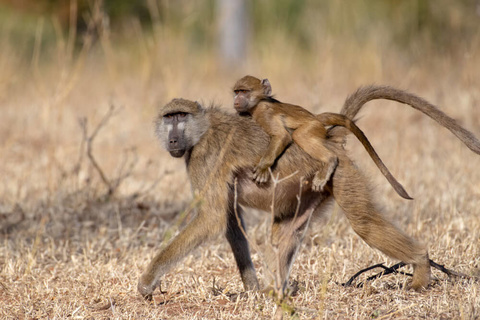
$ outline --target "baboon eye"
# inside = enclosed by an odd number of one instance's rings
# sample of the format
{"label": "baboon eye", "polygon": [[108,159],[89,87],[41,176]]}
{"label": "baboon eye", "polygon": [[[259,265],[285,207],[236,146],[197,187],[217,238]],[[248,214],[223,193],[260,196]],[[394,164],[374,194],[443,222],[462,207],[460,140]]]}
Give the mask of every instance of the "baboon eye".
{"label": "baboon eye", "polygon": [[178,117],[179,119],[183,119],[189,114],[185,112],[175,112],[177,113],[173,113],[165,114],[163,117],[167,119],[171,119],[175,117]]}

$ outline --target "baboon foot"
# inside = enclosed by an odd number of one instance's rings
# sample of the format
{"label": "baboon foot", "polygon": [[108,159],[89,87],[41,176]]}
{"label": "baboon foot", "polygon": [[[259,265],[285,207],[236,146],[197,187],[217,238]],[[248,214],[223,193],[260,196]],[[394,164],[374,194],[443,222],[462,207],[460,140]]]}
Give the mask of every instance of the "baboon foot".
{"label": "baboon foot", "polygon": [[138,283],[137,288],[138,291],[145,300],[152,301],[153,297],[153,293],[156,288],[158,285],[158,283],[154,281],[149,281],[147,276],[142,275]]}
{"label": "baboon foot", "polygon": [[258,165],[260,166],[258,166],[254,168],[253,177],[254,181],[258,184],[266,183],[268,180],[270,176],[269,170],[269,166],[265,167]]}
{"label": "baboon foot", "polygon": [[[286,295],[291,296],[297,296],[300,289],[299,282],[296,280],[291,280],[286,287]],[[259,292],[266,296],[275,296],[277,293],[273,285],[269,285],[267,286],[261,290]]]}
{"label": "baboon foot", "polygon": [[312,190],[316,192],[322,192],[327,182],[329,177],[322,177],[322,173],[318,171],[317,171],[314,176],[313,180],[312,181]]}
{"label": "baboon foot", "polygon": [[242,280],[244,284],[244,287],[246,291],[257,290],[259,290],[260,286],[254,270],[253,271],[251,274],[247,274],[244,276],[242,276]]}
{"label": "baboon foot", "polygon": [[430,279],[431,273],[429,260],[427,255],[427,257],[426,262],[421,264],[414,265],[414,269],[413,278],[410,284],[409,283],[409,288],[410,288],[416,291],[420,291],[427,288],[430,282]]}
{"label": "baboon foot", "polygon": [[335,170],[338,165],[338,158],[335,157],[326,162],[322,171],[317,171],[312,181],[312,190],[317,192],[321,192],[324,188],[327,183],[331,178]]}

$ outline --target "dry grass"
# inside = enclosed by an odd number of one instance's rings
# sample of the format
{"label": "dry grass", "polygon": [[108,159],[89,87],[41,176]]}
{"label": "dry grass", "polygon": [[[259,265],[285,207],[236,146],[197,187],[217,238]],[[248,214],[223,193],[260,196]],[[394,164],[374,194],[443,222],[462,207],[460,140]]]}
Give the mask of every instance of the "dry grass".
{"label": "dry grass", "polygon": [[[1,135],[0,146],[0,221],[2,245],[0,249],[0,318],[5,319],[108,319],[270,319],[276,306],[271,299],[252,294],[231,300],[231,295],[242,292],[242,285],[226,241],[220,238],[203,246],[162,279],[162,295],[157,290],[153,304],[146,303],[136,292],[136,281],[149,260],[159,248],[166,232],[176,232],[177,214],[187,207],[191,197],[183,161],[172,158],[157,146],[152,125],[156,107],[175,97],[214,101],[229,107],[231,101],[230,84],[246,73],[269,77],[280,99],[304,105],[314,111],[338,111],[346,95],[362,84],[376,83],[400,86],[426,97],[480,137],[480,80],[477,73],[480,63],[479,56],[465,55],[457,60],[432,54],[428,61],[406,62],[380,43],[370,42],[358,50],[325,38],[317,57],[304,58],[293,48],[278,49],[281,37],[251,55],[246,69],[229,73],[219,69],[214,59],[203,54],[193,55],[179,40],[165,31],[160,40],[138,33],[136,46],[111,48],[108,40],[96,45],[80,66],[75,67],[75,59],[54,59],[46,64],[24,63],[16,56],[14,48],[6,46],[0,54],[0,65],[4,66],[0,81]],[[409,202],[399,199],[354,139],[348,144],[353,158],[370,175],[386,214],[411,234],[428,244],[432,259],[453,269],[472,275],[480,275],[480,157],[472,153],[446,130],[407,107],[381,102],[367,107],[359,123],[387,165],[416,200]],[[297,312],[293,318],[308,319],[354,318],[401,319],[423,318],[440,319],[480,319],[479,284],[466,280],[451,281],[436,271],[436,280],[428,291],[420,293],[402,290],[406,278],[400,275],[381,278],[363,288],[345,288],[339,285],[360,269],[378,262],[395,263],[368,246],[355,235],[336,206],[332,212],[313,224],[295,263],[292,275],[300,284],[300,292],[290,301]],[[93,153],[109,179],[119,176],[123,164],[137,158],[132,172],[113,197],[104,197],[107,190],[85,155],[80,156],[82,132],[77,119],[87,117],[91,131],[112,104],[122,108],[101,130],[94,142]],[[249,233],[259,243],[264,242],[263,226],[267,216],[253,211],[248,217]],[[260,278],[264,272],[258,253],[252,253]],[[67,54],[60,46],[55,51],[60,56]]]}

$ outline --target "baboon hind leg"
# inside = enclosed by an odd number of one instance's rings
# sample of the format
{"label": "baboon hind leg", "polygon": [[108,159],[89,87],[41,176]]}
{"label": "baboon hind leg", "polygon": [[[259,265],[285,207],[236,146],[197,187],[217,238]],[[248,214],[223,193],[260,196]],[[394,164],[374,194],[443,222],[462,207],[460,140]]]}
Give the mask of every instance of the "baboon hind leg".
{"label": "baboon hind leg", "polygon": [[380,250],[385,254],[391,257],[413,265],[414,269],[414,273],[412,281],[410,285],[414,290],[419,290],[428,286],[430,279],[430,268],[428,254],[425,247],[399,229],[392,223],[385,218],[372,202],[366,179],[362,175],[349,160],[344,161],[340,161],[339,165],[332,180],[332,189],[333,195],[336,201],[345,213],[354,231],[369,245]]}
{"label": "baboon hind leg", "polygon": [[226,233],[226,237],[231,247],[238,267],[245,290],[259,290],[259,285],[254,266],[251,258],[248,241],[242,231],[246,232],[245,225],[243,219],[243,210],[238,204],[237,207],[236,214],[234,210],[229,210]]}
{"label": "baboon hind leg", "polygon": [[308,226],[310,220],[316,206],[316,203],[308,208],[299,211],[296,218],[282,219],[275,220],[272,226],[271,235],[271,241],[270,245],[267,249],[266,259],[270,274],[266,274],[266,289],[263,291],[270,291],[274,283],[275,287],[285,293],[287,288],[290,271],[299,247],[303,239],[305,230]]}
{"label": "baboon hind leg", "polygon": [[321,122],[316,120],[304,124],[296,129],[292,134],[293,140],[306,152],[311,156],[324,164],[323,170],[316,172],[312,182],[312,190],[318,192],[322,191],[327,183],[330,179],[338,164],[338,158],[333,152],[326,147],[326,131]]}

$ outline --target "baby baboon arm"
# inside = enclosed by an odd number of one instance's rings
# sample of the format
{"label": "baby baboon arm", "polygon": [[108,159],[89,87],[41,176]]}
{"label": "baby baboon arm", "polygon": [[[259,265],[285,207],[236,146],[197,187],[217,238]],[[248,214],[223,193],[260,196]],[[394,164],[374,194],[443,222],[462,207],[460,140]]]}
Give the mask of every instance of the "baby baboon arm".
{"label": "baby baboon arm", "polygon": [[292,138],[290,134],[285,128],[281,115],[276,115],[270,110],[265,110],[257,109],[256,113],[253,115],[255,120],[270,137],[270,142],[266,152],[262,157],[258,164],[254,169],[253,179],[258,183],[264,183],[268,181],[269,175],[268,169],[272,166],[278,157],[287,147],[292,142]]}

